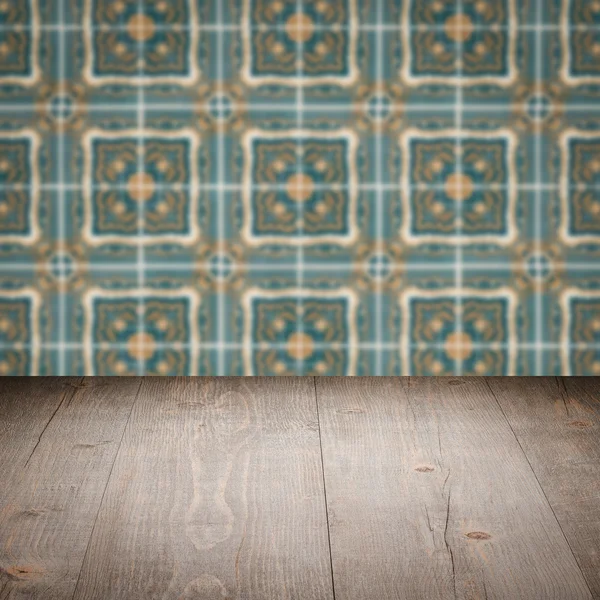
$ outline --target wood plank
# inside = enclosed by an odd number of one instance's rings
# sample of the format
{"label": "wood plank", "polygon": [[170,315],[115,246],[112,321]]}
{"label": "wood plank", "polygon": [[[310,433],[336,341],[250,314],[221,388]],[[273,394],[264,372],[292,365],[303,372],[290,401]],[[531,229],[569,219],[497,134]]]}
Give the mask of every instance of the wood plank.
{"label": "wood plank", "polygon": [[144,383],[113,470],[74,597],[81,599],[219,599],[228,598],[261,599],[332,599],[330,564],[314,387],[312,379],[196,378],[147,379]]}
{"label": "wood plank", "polygon": [[13,478],[20,474],[37,444],[40,436],[65,398],[72,396],[75,388],[70,384],[77,385],[81,378],[77,379],[64,377],[5,377],[0,380],[0,471],[2,475],[2,484],[0,488],[0,507],[2,503],[2,495],[11,493]]}
{"label": "wood plank", "polygon": [[[40,410],[47,415],[51,406],[57,408],[35,440],[30,439],[26,446],[30,450],[26,460],[19,459],[20,473],[12,475],[10,486],[2,492],[0,511],[0,598],[42,599],[46,600],[71,598],[114,459],[140,383],[137,379],[96,379],[71,379],[67,388],[61,380],[44,382],[51,397],[47,406],[39,399]],[[35,404],[27,404],[31,414],[18,419],[12,427],[12,437],[17,437],[20,427],[31,438],[27,420],[38,421]],[[22,381],[8,384],[9,388],[16,390],[22,385],[19,397],[25,398],[36,385]]]}
{"label": "wood plank", "polygon": [[321,378],[317,385],[336,600],[394,599],[487,598],[568,599],[591,598],[588,587],[530,467],[489,388],[483,379],[413,378]]}
{"label": "wood plank", "polygon": [[527,456],[562,528],[595,598],[600,597],[600,378],[525,378],[521,379],[495,378],[489,382],[508,420]]}

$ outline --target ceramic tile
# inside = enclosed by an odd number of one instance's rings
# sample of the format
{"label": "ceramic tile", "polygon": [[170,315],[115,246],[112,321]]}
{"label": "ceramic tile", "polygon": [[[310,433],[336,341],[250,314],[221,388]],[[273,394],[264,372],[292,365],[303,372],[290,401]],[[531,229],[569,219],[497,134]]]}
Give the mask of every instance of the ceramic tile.
{"label": "ceramic tile", "polygon": [[600,373],[600,56],[600,3],[593,0],[148,0],[3,0],[0,4],[0,374],[130,374],[279,375],[596,374]]}

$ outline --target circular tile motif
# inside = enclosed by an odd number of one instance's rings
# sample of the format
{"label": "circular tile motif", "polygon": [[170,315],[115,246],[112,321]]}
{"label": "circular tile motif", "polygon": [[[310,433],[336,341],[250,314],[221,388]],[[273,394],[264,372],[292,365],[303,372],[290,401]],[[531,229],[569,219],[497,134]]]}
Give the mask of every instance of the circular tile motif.
{"label": "circular tile motif", "polygon": [[155,28],[154,20],[150,16],[143,14],[135,14],[130,17],[127,24],[127,31],[129,36],[134,40],[140,42],[149,40],[154,36]]}
{"label": "circular tile motif", "polygon": [[209,271],[214,278],[218,280],[226,280],[231,276],[234,270],[234,262],[231,257],[224,253],[215,253],[209,260]]}
{"label": "circular tile motif", "polygon": [[59,251],[50,257],[49,262],[48,269],[52,277],[57,280],[67,280],[71,278],[75,272],[75,265],[73,257],[68,253],[63,251]]}
{"label": "circular tile motif", "polygon": [[446,19],[444,29],[446,36],[453,41],[458,42],[464,42],[470,39],[474,29],[472,20],[468,15],[459,13],[450,16]]}
{"label": "circular tile motif", "polygon": [[314,30],[314,23],[311,17],[303,13],[295,13],[288,18],[286,22],[285,29],[288,38],[293,41],[299,43],[308,41],[313,36]]}
{"label": "circular tile motif", "polygon": [[127,343],[127,350],[130,357],[136,360],[144,359],[145,360],[149,359],[153,356],[155,349],[155,342],[154,338],[151,334],[139,332],[141,333],[136,333],[130,336]]}
{"label": "circular tile motif", "polygon": [[61,94],[59,93],[51,98],[48,105],[48,110],[53,120],[58,121],[67,121],[74,115],[74,102],[72,97],[67,94]]}
{"label": "circular tile motif", "polygon": [[453,360],[464,360],[470,357],[473,351],[472,344],[472,338],[467,332],[453,332],[448,335],[445,341],[445,351],[448,357]]}
{"label": "circular tile motif", "polygon": [[288,196],[292,199],[298,202],[303,202],[307,200],[312,196],[314,189],[314,182],[311,176],[301,173],[290,175],[287,181],[286,191]]}
{"label": "circular tile motif", "polygon": [[389,97],[384,94],[376,94],[370,98],[367,103],[367,115],[374,121],[382,121],[386,119],[391,115],[392,109],[392,103]]}
{"label": "circular tile motif", "polygon": [[127,189],[129,196],[134,200],[143,202],[148,200],[154,195],[154,187],[155,181],[151,174],[144,172],[137,172],[130,176],[128,180]]}
{"label": "circular tile motif", "polygon": [[455,201],[462,201],[470,198],[473,193],[473,181],[467,174],[453,173],[447,177],[445,184],[445,192],[448,197]]}
{"label": "circular tile motif", "polygon": [[228,120],[233,115],[233,104],[230,98],[225,94],[218,93],[211,97],[208,103],[208,109],[209,113],[215,120],[222,121]]}
{"label": "circular tile motif", "polygon": [[391,274],[392,268],[391,260],[386,254],[380,253],[375,253],[367,260],[367,272],[370,277],[375,280],[382,280],[387,278]]}
{"label": "circular tile motif", "polygon": [[551,260],[543,253],[532,253],[526,260],[526,269],[528,274],[532,279],[542,281],[547,279],[553,273],[553,268]]}
{"label": "circular tile motif", "polygon": [[550,99],[546,94],[541,93],[539,94],[534,94],[530,96],[526,103],[526,112],[530,119],[537,122],[546,121],[552,113],[552,103]]}
{"label": "circular tile motif", "polygon": [[287,344],[287,353],[291,358],[304,360],[311,356],[313,353],[314,342],[312,337],[305,333],[295,332],[288,337]]}

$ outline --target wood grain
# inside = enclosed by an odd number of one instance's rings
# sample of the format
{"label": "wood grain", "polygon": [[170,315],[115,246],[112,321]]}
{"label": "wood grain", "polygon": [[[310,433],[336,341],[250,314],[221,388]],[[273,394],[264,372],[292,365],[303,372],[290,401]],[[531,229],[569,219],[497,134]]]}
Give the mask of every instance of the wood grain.
{"label": "wood grain", "polygon": [[585,576],[595,599],[600,597],[600,378],[492,378],[489,383],[529,460]]}
{"label": "wood grain", "polygon": [[330,566],[314,388],[312,379],[227,378],[213,379],[147,379],[129,422],[95,528],[74,598],[79,599],[214,599],[233,598],[256,599],[332,599]]}
{"label": "wood grain", "polygon": [[256,598],[333,599],[333,582],[336,600],[414,598],[600,598],[600,466],[600,379],[443,379],[317,379],[318,405],[312,379],[143,379],[113,379],[0,379],[0,599],[143,598]]}
{"label": "wood grain", "polygon": [[[123,431],[140,384],[137,379],[114,380],[97,378],[92,380],[70,379],[31,380],[2,386],[2,415],[11,414],[13,419],[7,440],[2,436],[2,462],[15,461],[18,471],[12,466],[9,483],[0,496],[0,598],[45,599],[64,599],[72,596],[88,542]],[[10,442],[19,438],[19,431],[24,433],[23,441],[16,443],[17,450],[10,450]],[[16,406],[19,402],[23,402],[20,417]],[[41,430],[38,425],[46,421]]]}
{"label": "wood grain", "polygon": [[70,384],[82,381],[68,378],[7,377],[1,379],[0,394],[0,463],[2,475],[2,485],[0,485],[0,507],[4,504],[2,500],[3,495],[8,499],[13,493],[14,478],[19,476],[39,441],[41,435],[65,397],[70,397],[74,392],[74,388]]}
{"label": "wood grain", "polygon": [[336,600],[464,598],[566,599],[592,598],[589,589],[526,458],[484,379],[410,378],[320,378],[317,385]]}

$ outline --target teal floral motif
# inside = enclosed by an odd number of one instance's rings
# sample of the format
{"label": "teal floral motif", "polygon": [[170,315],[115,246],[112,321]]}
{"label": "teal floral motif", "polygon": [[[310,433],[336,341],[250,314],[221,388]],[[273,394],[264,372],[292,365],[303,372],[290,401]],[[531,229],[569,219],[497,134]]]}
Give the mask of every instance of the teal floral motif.
{"label": "teal floral motif", "polygon": [[4,0],[0,5],[0,23],[5,29],[9,26],[15,26],[32,25],[34,7],[33,4],[36,0]]}
{"label": "teal floral motif", "polygon": [[588,134],[584,136],[574,133],[566,138],[566,158],[565,163],[567,170],[567,186],[564,192],[566,200],[567,218],[567,235],[573,237],[576,241],[580,236],[593,237],[600,241],[600,196],[598,191],[600,187],[600,137]]}
{"label": "teal floral motif", "polygon": [[279,136],[275,139],[261,136],[250,137],[248,163],[250,195],[249,209],[250,225],[250,235],[257,240],[281,236],[291,239],[295,236],[306,236],[316,241],[325,237],[342,240],[351,235],[354,173],[352,141],[345,136],[320,137],[316,135],[307,135],[300,138]]}
{"label": "teal floral motif", "polygon": [[17,375],[28,375],[35,374],[33,370],[33,351],[32,344],[34,340],[33,331],[33,304],[30,298],[22,297],[0,297],[0,376]]}
{"label": "teal floral motif", "polygon": [[571,187],[576,187],[587,186],[592,187],[600,185],[600,136],[584,138],[574,136],[569,141],[568,151],[569,153],[569,160],[571,167],[569,175],[570,179],[569,183]]}
{"label": "teal floral motif", "polygon": [[594,0],[564,0],[568,6],[566,12],[568,16],[566,36],[568,40],[568,78],[594,78],[600,81],[600,4]]}
{"label": "teal floral motif", "polygon": [[[417,135],[408,139],[407,174],[406,185],[411,190],[404,192],[409,199],[409,236],[454,236],[459,228],[463,236],[487,236],[491,239],[508,236],[511,219],[511,189],[514,185],[508,137],[462,137],[458,147],[456,137],[434,137],[422,138]],[[460,161],[456,153],[460,151]]]}
{"label": "teal floral motif", "polygon": [[247,357],[247,374],[264,375],[288,375],[300,372],[306,375],[341,375],[350,374],[352,369],[352,349],[348,347],[353,339],[351,313],[351,304],[349,298],[339,297],[335,298],[287,295],[283,294],[276,297],[264,297],[256,296],[251,298],[248,317],[250,322],[249,341],[254,347]]}
{"label": "teal floral motif", "polygon": [[38,192],[35,188],[33,146],[32,139],[15,137],[5,138],[0,137],[0,241],[6,236],[17,239],[22,239],[31,237],[34,225],[34,195]]}
{"label": "teal floral motif", "polygon": [[22,82],[33,76],[35,56],[34,27],[35,22],[36,0],[4,0],[0,5],[0,85],[5,81]]}
{"label": "teal floral motif", "polygon": [[91,38],[89,45],[89,81],[121,79],[125,83],[129,77],[144,78],[149,80],[169,78],[175,81],[194,78],[195,66],[192,61],[196,42],[196,26],[192,0],[149,0],[142,3],[143,11],[139,13],[140,3],[136,0],[86,0],[90,3],[89,12]]}
{"label": "teal floral motif", "polygon": [[496,81],[509,80],[512,76],[514,57],[512,22],[511,15],[513,9],[511,0],[465,0],[461,3],[451,0],[406,0],[407,25],[414,29],[407,35],[406,76],[411,79],[447,78],[473,80],[491,79]]}
{"label": "teal floral motif", "polygon": [[294,0],[249,0],[247,26],[249,30],[248,55],[249,60],[248,73],[250,80],[268,78],[285,85],[291,78],[312,79],[327,79],[341,83],[354,77],[355,45],[352,17],[355,11],[354,0],[310,0],[302,3],[302,11],[298,12],[298,3]]}
{"label": "teal floral motif", "polygon": [[[573,296],[569,299],[568,310],[570,317],[570,326],[568,330],[568,336],[564,343],[574,346],[570,353],[566,353],[568,360],[566,367],[570,375],[600,376],[600,297]],[[577,344],[589,346],[577,348]]]}
{"label": "teal floral motif", "polygon": [[600,243],[600,199],[596,190],[571,190],[569,196],[570,209],[568,217],[570,225],[569,234],[573,236],[584,235],[590,235],[597,236]]}
{"label": "teal floral motif", "polygon": [[186,297],[173,297],[165,298],[153,295],[147,295],[141,298],[124,296],[116,298],[104,297],[97,297],[92,300],[91,315],[91,341],[94,345],[92,364],[93,373],[100,375],[120,375],[135,374],[141,371],[147,374],[158,375],[188,375],[192,373],[192,353],[189,345],[193,340],[194,316],[190,299]]}
{"label": "teal floral motif", "polygon": [[596,0],[568,0],[567,3],[570,22],[574,25],[600,25],[600,6]]}
{"label": "teal floral motif", "polygon": [[[442,375],[455,373],[458,362],[463,373],[470,375],[507,375],[511,372],[509,344],[514,341],[509,338],[510,318],[508,298],[496,297],[481,298],[466,296],[462,298],[459,306],[455,297],[441,295],[437,297],[412,297],[408,303],[408,340],[411,347],[404,350],[410,358],[407,368],[415,375]],[[458,328],[458,314],[460,310],[462,329]]]}
{"label": "teal floral motif", "polygon": [[[134,137],[106,137],[103,133],[103,137],[92,137],[90,144],[90,162],[92,211],[91,234],[96,237],[109,236],[136,236],[138,232],[139,203],[143,205],[143,233],[149,236],[177,235],[188,236],[192,233],[192,199],[196,192],[193,188],[194,151],[191,139],[186,137],[157,137],[145,136],[140,140]],[[139,151],[144,151],[140,161]]]}

